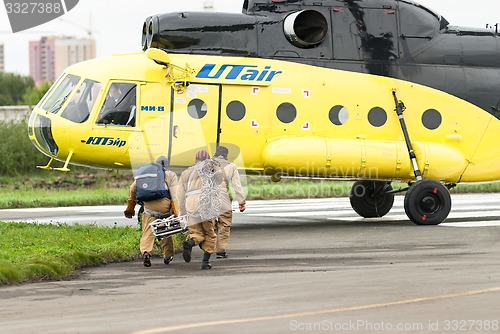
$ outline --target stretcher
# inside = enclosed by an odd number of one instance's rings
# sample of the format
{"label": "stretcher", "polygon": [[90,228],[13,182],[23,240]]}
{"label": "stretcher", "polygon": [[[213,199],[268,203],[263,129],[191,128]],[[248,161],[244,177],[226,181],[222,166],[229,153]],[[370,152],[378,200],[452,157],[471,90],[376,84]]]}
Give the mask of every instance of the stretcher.
{"label": "stretcher", "polygon": [[173,215],[167,218],[157,219],[149,224],[154,235],[159,240],[166,238],[178,233],[186,233],[188,230],[187,219],[185,215],[183,216],[176,217]]}

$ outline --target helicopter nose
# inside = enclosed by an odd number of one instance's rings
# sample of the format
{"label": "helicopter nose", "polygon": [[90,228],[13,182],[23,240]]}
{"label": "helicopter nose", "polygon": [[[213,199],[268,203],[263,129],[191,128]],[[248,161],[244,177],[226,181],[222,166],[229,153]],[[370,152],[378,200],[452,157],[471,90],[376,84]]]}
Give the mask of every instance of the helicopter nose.
{"label": "helicopter nose", "polygon": [[29,137],[35,147],[45,154],[53,157],[58,155],[59,148],[55,141],[53,137],[52,130],[52,121],[48,118],[44,116],[32,112],[28,124]]}

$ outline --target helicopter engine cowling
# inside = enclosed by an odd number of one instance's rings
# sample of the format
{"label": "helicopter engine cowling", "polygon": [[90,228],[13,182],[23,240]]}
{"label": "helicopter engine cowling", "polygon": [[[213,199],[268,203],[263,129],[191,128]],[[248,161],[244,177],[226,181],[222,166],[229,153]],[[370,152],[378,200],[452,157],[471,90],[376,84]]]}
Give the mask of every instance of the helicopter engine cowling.
{"label": "helicopter engine cowling", "polygon": [[295,46],[302,48],[312,48],[322,43],[326,38],[328,30],[328,22],[322,14],[314,10],[303,10],[291,14],[286,17],[284,21],[284,32],[287,39]]}
{"label": "helicopter engine cowling", "polygon": [[217,13],[187,12],[178,12],[148,17],[143,24],[142,35],[142,49],[157,48],[170,52],[230,55],[247,56],[253,56],[257,54],[256,20],[254,16],[239,14]]}

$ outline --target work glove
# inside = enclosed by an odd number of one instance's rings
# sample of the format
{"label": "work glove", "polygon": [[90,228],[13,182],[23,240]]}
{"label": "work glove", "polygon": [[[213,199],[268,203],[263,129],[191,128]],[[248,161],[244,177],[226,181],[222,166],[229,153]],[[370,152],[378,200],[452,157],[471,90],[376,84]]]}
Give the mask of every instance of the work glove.
{"label": "work glove", "polygon": [[246,205],[244,202],[243,204],[239,204],[239,210],[240,212],[244,212],[246,209]]}
{"label": "work glove", "polygon": [[127,207],[125,211],[124,210],[124,214],[126,218],[133,218],[135,214],[135,209],[136,201],[131,200],[127,200]]}

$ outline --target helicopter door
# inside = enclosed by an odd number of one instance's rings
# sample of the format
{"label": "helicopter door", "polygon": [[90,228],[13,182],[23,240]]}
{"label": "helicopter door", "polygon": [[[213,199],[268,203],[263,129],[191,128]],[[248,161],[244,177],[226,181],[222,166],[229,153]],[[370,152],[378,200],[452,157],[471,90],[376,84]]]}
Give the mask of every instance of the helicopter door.
{"label": "helicopter door", "polygon": [[219,128],[220,100],[220,85],[191,84],[186,91],[172,92],[172,109],[171,114],[170,145],[169,154],[171,167],[186,167],[194,164],[196,152],[203,149],[208,151],[212,154],[218,139]]}

